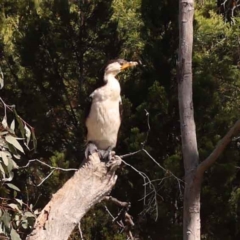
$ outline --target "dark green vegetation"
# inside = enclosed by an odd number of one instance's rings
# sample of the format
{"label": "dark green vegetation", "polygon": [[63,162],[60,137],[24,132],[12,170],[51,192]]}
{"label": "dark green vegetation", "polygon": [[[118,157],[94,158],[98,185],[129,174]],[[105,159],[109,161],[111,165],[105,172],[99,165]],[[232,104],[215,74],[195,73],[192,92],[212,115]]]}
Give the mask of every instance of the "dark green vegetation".
{"label": "dark green vegetation", "polygon": [[[38,142],[37,153],[27,152],[16,164],[25,165],[29,159],[38,158],[53,166],[78,168],[82,162],[85,143],[84,111],[86,99],[95,87],[101,75],[101,67],[110,59],[119,57],[131,60],[141,60],[144,66],[124,73],[119,76],[122,87],[124,110],[117,151],[119,155],[138,150],[145,139],[148,129],[145,108],[150,114],[151,130],[145,147],[160,164],[180,178],[184,177],[181,149],[177,95],[176,68],[178,40],[178,2],[171,0],[166,1],[152,0],[98,0],[94,1],[40,0],[31,1],[21,0],[2,0],[0,4],[0,55],[1,67],[5,77],[5,86],[1,91],[1,96],[7,104],[16,104],[17,112],[34,128]],[[239,117],[239,110],[240,73],[239,69],[240,53],[239,37],[240,33],[238,18],[232,26],[225,22],[215,2],[211,0],[203,5],[196,6],[195,21],[193,68],[195,117],[200,154],[202,160],[209,155],[218,141]],[[143,178],[126,166],[119,171],[119,178],[112,195],[124,201],[129,201],[133,204],[130,211],[136,225],[133,233],[141,239],[178,240],[182,238],[182,186],[167,172],[162,171],[146,154],[140,153],[125,160],[139,170],[144,172],[153,180],[157,190],[158,218],[155,222],[156,212],[153,203],[138,201],[144,197]],[[202,191],[201,219],[202,227],[202,239],[215,240],[240,239],[240,199],[239,176],[240,157],[234,142],[210,170],[205,175]],[[49,201],[52,193],[56,192],[72,173],[57,171],[39,187],[36,186],[51,170],[35,162],[30,168],[15,172],[13,182],[21,191],[16,197],[29,205],[33,204],[34,209],[41,208]],[[113,224],[103,205],[100,204],[90,211],[82,223],[82,229],[85,239],[113,239],[117,240],[126,239],[125,235],[118,232],[118,227]],[[4,198],[10,199],[16,196],[5,186],[1,186],[1,208],[6,212]],[[19,231],[23,239],[27,231],[13,223],[13,227]],[[77,228],[69,239],[80,239]],[[118,209],[114,206],[108,208],[116,215]]]}

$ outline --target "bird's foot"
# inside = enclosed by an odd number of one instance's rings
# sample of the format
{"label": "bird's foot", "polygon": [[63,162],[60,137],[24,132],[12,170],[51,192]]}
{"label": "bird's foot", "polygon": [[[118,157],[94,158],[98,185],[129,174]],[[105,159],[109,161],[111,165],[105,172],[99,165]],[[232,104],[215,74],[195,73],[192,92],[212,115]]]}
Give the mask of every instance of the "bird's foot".
{"label": "bird's foot", "polygon": [[87,144],[87,146],[85,150],[85,158],[88,159],[89,155],[91,155],[96,152],[98,152],[98,148],[97,147],[94,143],[90,142]]}
{"label": "bird's foot", "polygon": [[112,152],[112,148],[110,147],[106,150],[99,150],[99,154],[101,159],[106,161],[110,161],[112,159],[112,155],[116,154],[114,153],[116,152]]}

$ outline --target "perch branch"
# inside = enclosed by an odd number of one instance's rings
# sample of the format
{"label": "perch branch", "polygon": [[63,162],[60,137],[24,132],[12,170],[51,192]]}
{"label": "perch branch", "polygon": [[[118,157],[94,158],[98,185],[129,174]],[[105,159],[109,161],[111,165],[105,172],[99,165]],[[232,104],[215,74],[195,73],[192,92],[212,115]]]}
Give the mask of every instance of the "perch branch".
{"label": "perch branch", "polygon": [[115,156],[111,159],[111,163],[106,163],[101,161],[97,153],[91,154],[85,163],[79,170],[75,172],[74,176],[67,181],[62,188],[57,191],[53,196],[49,203],[45,206],[36,220],[32,233],[26,237],[27,240],[35,240],[39,239],[44,240],[64,240],[68,238],[74,228],[81,220],[91,207],[102,200],[112,189],[116,183],[117,177],[115,174],[116,166],[117,165],[121,164],[119,157]]}

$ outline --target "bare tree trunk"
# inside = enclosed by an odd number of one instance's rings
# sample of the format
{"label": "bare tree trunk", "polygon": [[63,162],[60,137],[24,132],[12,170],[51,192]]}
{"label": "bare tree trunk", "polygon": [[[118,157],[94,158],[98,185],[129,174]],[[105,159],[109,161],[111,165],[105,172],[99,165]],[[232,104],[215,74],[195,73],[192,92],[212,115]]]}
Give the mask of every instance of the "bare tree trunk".
{"label": "bare tree trunk", "polygon": [[53,196],[51,200],[45,207],[37,219],[32,233],[27,238],[27,240],[66,240],[69,236],[74,228],[90,208],[97,203],[104,199],[107,194],[111,191],[116,182],[117,177],[115,173],[116,168],[121,164],[121,160],[119,157],[115,156],[112,161],[105,163],[100,161],[97,153],[92,154],[88,160],[74,175],[71,179],[67,181],[61,189],[55,194]]}
{"label": "bare tree trunk", "polygon": [[196,133],[194,118],[194,113],[192,95],[192,58],[193,36],[193,26],[194,4],[194,0],[179,0],[179,42],[178,77],[178,90],[179,106],[181,130],[183,159],[184,160],[185,178],[184,205],[184,211],[183,232],[184,240],[200,240],[200,194],[202,174],[196,175],[199,159],[197,146]]}

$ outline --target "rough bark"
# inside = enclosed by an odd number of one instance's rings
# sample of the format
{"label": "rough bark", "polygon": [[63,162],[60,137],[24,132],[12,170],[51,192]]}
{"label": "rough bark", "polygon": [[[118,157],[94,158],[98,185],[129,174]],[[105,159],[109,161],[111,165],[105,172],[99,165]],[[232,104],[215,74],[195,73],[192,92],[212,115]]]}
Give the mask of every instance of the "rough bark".
{"label": "rough bark", "polygon": [[102,200],[112,189],[116,182],[117,177],[114,172],[121,163],[121,160],[117,155],[108,163],[101,162],[97,153],[94,153],[78,171],[74,175],[71,179],[67,181],[61,189],[55,194],[53,196],[51,200],[45,207],[37,219],[32,233],[27,238],[27,240],[66,240],[69,236],[74,228],[80,221],[82,218],[91,207]]}
{"label": "rough bark", "polygon": [[196,176],[196,171],[199,159],[197,145],[192,96],[192,57],[193,35],[194,0],[179,0],[179,48],[178,71],[178,90],[179,106],[181,130],[183,159],[184,160],[185,178],[184,205],[184,211],[183,232],[184,240],[200,240],[200,198],[201,180],[202,176]]}

